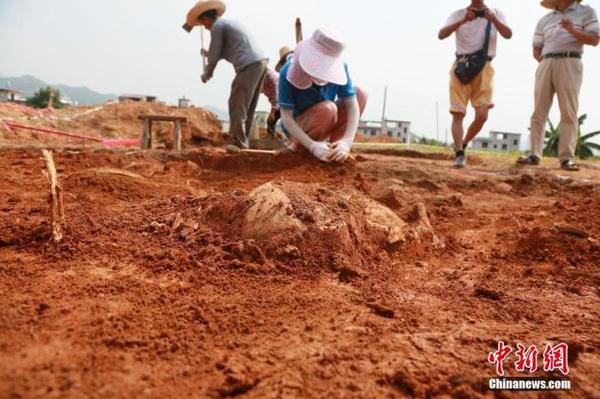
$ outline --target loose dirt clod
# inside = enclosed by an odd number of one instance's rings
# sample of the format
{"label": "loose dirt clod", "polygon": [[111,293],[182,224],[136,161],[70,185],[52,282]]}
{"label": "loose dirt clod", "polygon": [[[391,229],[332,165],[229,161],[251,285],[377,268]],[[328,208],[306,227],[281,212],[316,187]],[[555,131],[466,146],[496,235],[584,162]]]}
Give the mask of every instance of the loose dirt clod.
{"label": "loose dirt clod", "polygon": [[586,231],[572,227],[568,226],[556,226],[556,228],[559,232],[585,239],[589,238],[589,235]]}
{"label": "loose dirt clod", "polygon": [[250,195],[251,206],[246,213],[242,228],[242,237],[246,239],[265,240],[288,232],[293,233],[302,233],[306,228],[294,214],[291,202],[287,196],[282,190],[271,183],[267,183],[254,190]]}
{"label": "loose dirt clod", "polygon": [[[201,108],[182,108],[172,107],[158,103],[124,102],[106,103],[99,106],[90,106],[68,107],[63,109],[50,111],[33,109],[8,103],[0,103],[0,122],[4,120],[38,127],[55,129],[60,125],[60,130],[94,138],[123,138],[138,139],[142,131],[142,122],[137,119],[139,115],[147,113],[187,117],[189,122],[183,126],[183,142],[185,146],[210,144],[218,145],[223,143],[222,127],[216,115]],[[7,125],[0,123],[0,144],[36,144],[40,143],[56,145],[61,145],[77,143],[79,146],[86,143],[77,141],[7,128]],[[161,148],[171,148],[174,135],[174,129],[171,123],[156,123],[154,127],[155,135],[155,141]]]}

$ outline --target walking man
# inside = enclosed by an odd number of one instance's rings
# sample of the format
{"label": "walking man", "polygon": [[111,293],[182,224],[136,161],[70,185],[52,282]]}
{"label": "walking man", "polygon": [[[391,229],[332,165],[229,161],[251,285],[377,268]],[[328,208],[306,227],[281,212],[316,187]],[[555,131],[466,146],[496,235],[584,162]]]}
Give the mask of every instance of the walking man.
{"label": "walking man", "polygon": [[[511,39],[512,31],[507,25],[504,15],[497,9],[491,9],[486,6],[484,0],[472,0],[468,8],[459,10],[451,14],[445,27],[440,30],[438,37],[442,41],[455,33],[456,39],[456,54],[457,60],[452,68],[450,80],[450,112],[453,118],[452,131],[456,154],[454,166],[462,169],[466,164],[465,151],[468,145],[482,129],[488,118],[489,110],[495,106],[492,101],[494,70],[491,62],[496,55],[498,33],[506,39]],[[469,101],[475,111],[475,119],[469,127],[465,138],[463,124]],[[459,65],[463,72],[467,69],[471,69],[471,76],[469,81],[457,75],[459,71]],[[479,63],[478,71],[471,68]],[[478,62],[473,58],[480,58]],[[481,50],[487,48],[487,52]]]}
{"label": "walking man", "polygon": [[261,92],[267,69],[268,60],[258,48],[254,40],[242,25],[234,21],[226,20],[221,18],[225,11],[226,7],[224,2],[219,0],[201,0],[189,11],[184,29],[190,32],[194,26],[203,26],[211,32],[211,42],[209,50],[202,49],[203,55],[208,58],[208,63],[201,80],[206,83],[211,79],[218,62],[223,58],[234,66],[236,76],[232,84],[229,102],[230,127],[234,147],[232,151],[249,148],[249,133],[253,124],[255,111]]}
{"label": "walking man", "polygon": [[599,25],[596,13],[590,6],[581,5],[581,0],[544,0],[540,5],[553,10],[538,22],[533,41],[533,57],[540,63],[536,72],[535,95],[535,108],[531,121],[531,154],[521,158],[516,163],[523,165],[539,165],[543,154],[545,127],[554,96],[557,96],[561,115],[560,130],[559,157],[562,169],[569,171],[578,171],[579,167],[575,162],[577,141],[579,96],[583,75],[582,57],[584,45],[598,46],[599,42]]}

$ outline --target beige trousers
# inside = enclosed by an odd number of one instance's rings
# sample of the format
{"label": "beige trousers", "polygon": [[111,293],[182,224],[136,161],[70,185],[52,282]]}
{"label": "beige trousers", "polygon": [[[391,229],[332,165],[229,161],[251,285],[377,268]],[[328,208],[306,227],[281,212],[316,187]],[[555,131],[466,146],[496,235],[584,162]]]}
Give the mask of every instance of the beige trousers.
{"label": "beige trousers", "polygon": [[579,96],[583,75],[583,65],[580,59],[572,58],[550,58],[541,61],[536,72],[535,91],[535,109],[531,121],[531,142],[532,154],[541,158],[543,154],[546,124],[555,93],[557,97],[561,114],[560,131],[559,157],[561,161],[575,159],[577,141]]}
{"label": "beige trousers", "polygon": [[267,71],[267,65],[268,61],[264,60],[250,65],[238,73],[232,83],[229,101],[230,129],[233,140],[233,144],[242,149],[249,149],[249,133],[253,124],[256,107],[260,96]]}

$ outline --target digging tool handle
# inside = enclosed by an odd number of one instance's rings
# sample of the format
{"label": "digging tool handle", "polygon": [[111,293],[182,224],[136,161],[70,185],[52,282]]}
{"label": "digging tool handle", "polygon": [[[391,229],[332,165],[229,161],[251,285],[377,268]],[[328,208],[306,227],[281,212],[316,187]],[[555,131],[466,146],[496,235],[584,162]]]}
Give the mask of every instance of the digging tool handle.
{"label": "digging tool handle", "polygon": [[207,59],[205,55],[203,50],[205,49],[204,44],[205,46],[204,35],[204,27],[201,27],[201,48],[202,48],[201,52],[203,69],[203,73],[205,73],[207,68]]}
{"label": "digging tool handle", "polygon": [[264,150],[246,149],[239,151],[244,154],[251,154],[270,155],[277,155],[277,152],[272,150]]}
{"label": "digging tool handle", "polygon": [[296,43],[301,43],[299,42],[303,41],[303,36],[302,23],[300,18],[298,18],[297,17],[295,26],[296,34]]}

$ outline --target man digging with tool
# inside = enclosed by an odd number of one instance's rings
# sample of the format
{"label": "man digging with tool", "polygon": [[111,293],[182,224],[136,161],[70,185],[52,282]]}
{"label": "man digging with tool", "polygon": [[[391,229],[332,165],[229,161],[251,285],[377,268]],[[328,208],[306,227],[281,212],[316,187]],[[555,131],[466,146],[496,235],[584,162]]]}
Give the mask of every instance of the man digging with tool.
{"label": "man digging with tool", "polygon": [[291,137],[291,142],[287,149],[291,151],[299,151],[302,146],[320,160],[326,162],[344,162],[349,158],[361,115],[365,108],[367,97],[363,91],[353,85],[348,69],[341,56],[345,46],[338,33],[329,29],[318,29],[310,39],[300,42],[295,49],[294,56],[281,69],[279,87],[279,100],[283,125]]}
{"label": "man digging with tool", "polygon": [[236,76],[233,81],[229,101],[230,129],[234,144],[227,147],[230,152],[238,152],[242,149],[249,149],[249,135],[254,119],[254,115],[266,74],[268,60],[258,48],[246,29],[236,22],[219,18],[224,14],[226,7],[223,1],[217,0],[201,0],[189,11],[184,29],[189,32],[196,26],[203,26],[211,32],[211,42],[209,50],[202,48],[202,54],[209,59],[201,80],[206,83],[211,79],[218,62],[223,58],[234,66]]}
{"label": "man digging with tool", "polygon": [[579,4],[582,0],[544,0],[540,5],[553,10],[540,20],[535,31],[533,46],[533,56],[539,63],[536,75],[535,92],[535,108],[531,121],[531,154],[516,161],[521,165],[539,165],[543,154],[546,121],[555,95],[557,95],[561,114],[559,154],[562,169],[569,171],[578,171],[579,167],[575,162],[577,141],[579,96],[583,75],[582,57],[584,45],[598,46],[600,40],[598,19],[596,13],[591,7]]}
{"label": "man digging with tool", "polygon": [[[498,9],[490,9],[485,5],[483,0],[472,0],[469,8],[456,11],[449,18],[446,26],[440,30],[438,37],[443,40],[456,33],[456,61],[452,68],[450,82],[450,111],[453,117],[452,131],[456,153],[454,167],[461,168],[466,167],[466,160],[465,151],[468,145],[482,129],[488,118],[489,110],[494,106],[492,101],[494,70],[491,62],[496,55],[497,39],[498,32],[506,39],[511,39],[512,31],[506,24],[504,15]],[[475,111],[475,118],[464,137],[463,124],[469,100]]]}

